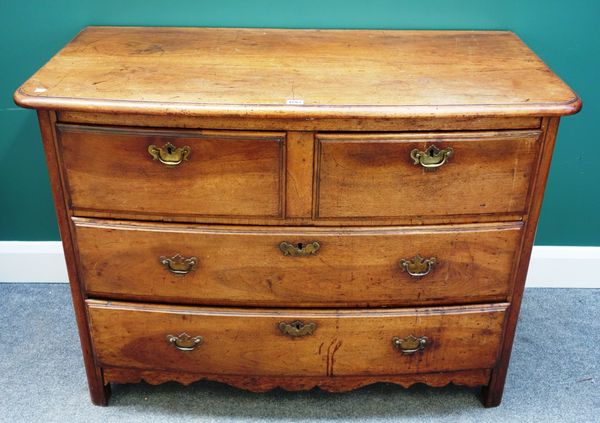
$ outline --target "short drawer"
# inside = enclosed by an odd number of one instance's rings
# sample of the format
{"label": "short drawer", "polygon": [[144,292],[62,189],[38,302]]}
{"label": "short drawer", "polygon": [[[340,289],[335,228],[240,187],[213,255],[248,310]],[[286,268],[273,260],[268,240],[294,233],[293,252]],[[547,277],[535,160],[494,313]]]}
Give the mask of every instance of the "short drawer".
{"label": "short drawer", "polygon": [[137,216],[198,216],[243,218],[254,217],[283,217],[283,203],[285,135],[281,133],[169,130],[116,127],[100,127],[57,124],[59,148],[66,177],[71,207],[77,211],[95,211],[118,214],[133,214]]}
{"label": "short drawer", "polygon": [[526,211],[527,199],[531,178],[535,174],[536,158],[540,142],[541,131],[508,131],[504,132],[357,135],[349,134],[317,134],[314,215],[320,219],[414,219],[441,218],[447,220],[458,216],[488,214],[522,215]]}
{"label": "short drawer", "polygon": [[470,303],[506,300],[510,290],[512,270],[517,256],[522,226],[517,223],[413,227],[357,228],[352,229],[233,227],[172,224],[150,224],[82,219],[75,219],[81,279],[89,296],[196,304],[279,306],[329,306],[344,307],[393,305]]}
{"label": "short drawer", "polygon": [[255,310],[206,308],[125,303],[87,300],[92,343],[98,363],[102,366],[240,375],[319,376],[407,374],[490,368],[496,365],[507,304],[417,309],[308,311],[304,310]]}

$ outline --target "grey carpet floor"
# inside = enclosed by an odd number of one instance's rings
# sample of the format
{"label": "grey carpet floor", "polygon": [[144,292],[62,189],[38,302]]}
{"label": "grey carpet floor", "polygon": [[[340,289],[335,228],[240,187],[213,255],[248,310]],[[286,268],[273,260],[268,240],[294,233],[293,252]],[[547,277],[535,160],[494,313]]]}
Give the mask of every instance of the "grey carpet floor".
{"label": "grey carpet floor", "polygon": [[600,422],[600,290],[531,289],[526,291],[503,402],[499,408],[483,409],[477,398],[478,390],[451,386],[436,389],[418,385],[407,390],[390,384],[376,384],[346,394],[329,394],[318,390],[296,393],[277,390],[264,394],[253,394],[213,382],[199,382],[187,387],[174,383],[152,386],[144,384],[114,386],[110,407],[93,407],[89,400],[77,334],[67,285],[58,284],[0,284],[0,422],[7,422],[256,422],[327,422],[331,421],[370,422]]}

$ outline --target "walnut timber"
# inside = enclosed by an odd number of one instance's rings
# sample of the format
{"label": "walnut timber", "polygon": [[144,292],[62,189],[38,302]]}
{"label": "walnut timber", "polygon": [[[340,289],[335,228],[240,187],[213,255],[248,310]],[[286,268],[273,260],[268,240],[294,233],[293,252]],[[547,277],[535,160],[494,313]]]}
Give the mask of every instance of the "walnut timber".
{"label": "walnut timber", "polygon": [[344,391],[380,381],[409,386],[417,382],[439,387],[449,383],[483,387],[482,403],[487,407],[500,405],[533,241],[560,116],[576,113],[582,106],[577,95],[510,31],[399,31],[104,27],[88,27],[15,92],[16,104],[37,109],[64,249],[92,403],[107,406],[112,383],[216,380],[258,393],[275,388]]}

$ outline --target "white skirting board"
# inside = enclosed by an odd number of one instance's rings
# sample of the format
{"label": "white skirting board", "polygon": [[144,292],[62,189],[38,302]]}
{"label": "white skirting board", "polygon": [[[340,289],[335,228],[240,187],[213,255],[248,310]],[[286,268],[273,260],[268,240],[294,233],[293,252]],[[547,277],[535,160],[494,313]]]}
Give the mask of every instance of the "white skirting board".
{"label": "white skirting board", "polygon": [[[546,246],[534,246],[526,287],[561,288],[600,288],[600,247]],[[8,241],[0,243],[0,283],[67,283],[67,275],[61,243],[57,241],[52,242],[37,242]]]}
{"label": "white skirting board", "polygon": [[0,283],[14,282],[45,283],[64,283],[68,281],[67,273],[62,245],[61,241],[5,241],[0,243]]}

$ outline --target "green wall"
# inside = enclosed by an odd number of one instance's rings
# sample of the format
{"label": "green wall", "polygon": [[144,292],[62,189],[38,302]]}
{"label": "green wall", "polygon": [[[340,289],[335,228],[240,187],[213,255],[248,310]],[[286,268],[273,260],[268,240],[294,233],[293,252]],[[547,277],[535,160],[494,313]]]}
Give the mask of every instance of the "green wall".
{"label": "green wall", "polygon": [[485,1],[463,0],[448,1],[350,0],[341,1],[229,0],[206,1],[106,0],[56,0],[51,2],[39,0],[0,0],[1,61],[0,100],[0,240],[57,240],[58,233],[39,133],[34,111],[16,108],[12,100],[13,91],[86,25],[234,26],[249,27],[443,29],[508,29],[514,31],[560,76],[577,91],[584,101],[584,108],[579,114],[562,120],[536,243],[542,245],[600,245],[600,220],[596,217],[600,204],[600,168],[596,152],[599,147],[593,117],[599,115],[600,86],[598,72],[600,68],[600,3],[594,1],[524,0]]}

